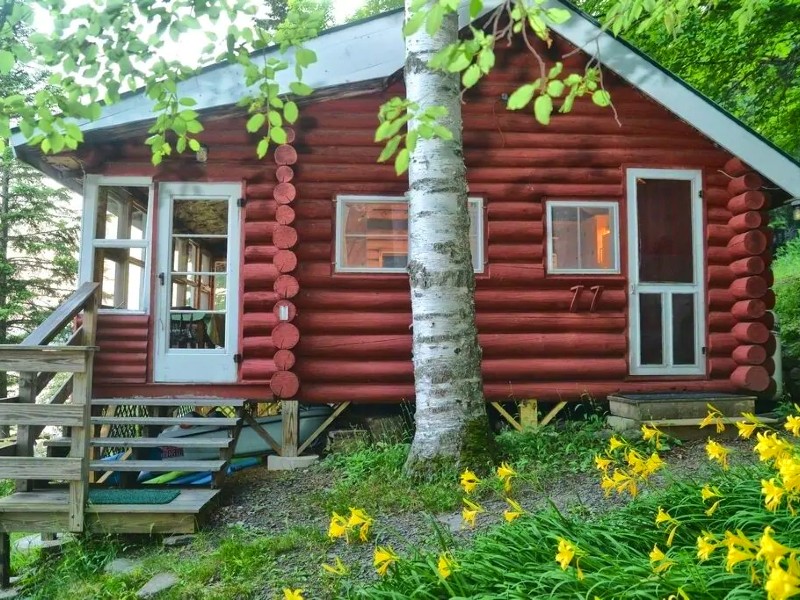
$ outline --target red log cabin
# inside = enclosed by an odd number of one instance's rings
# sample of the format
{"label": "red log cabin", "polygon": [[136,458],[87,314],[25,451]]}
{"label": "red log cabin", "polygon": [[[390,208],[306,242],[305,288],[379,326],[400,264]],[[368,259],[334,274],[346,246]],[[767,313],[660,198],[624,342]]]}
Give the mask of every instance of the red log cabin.
{"label": "red log cabin", "polygon": [[[376,160],[381,148],[373,142],[379,105],[403,91],[402,14],[397,11],[328,31],[308,44],[321,59],[305,75],[316,94],[304,102],[289,144],[274,148],[265,160],[255,158],[258,137],[245,132],[246,114],[235,106],[244,89],[238,67],[218,64],[180,85],[179,94],[197,98],[204,121],[202,156],[171,156],[154,168],[144,140],[153,121],[150,101],[134,92],[83,127],[86,143],[76,152],[47,157],[17,139],[19,157],[84,194],[80,280],[102,282],[102,302],[94,376],[95,394],[104,397],[192,395],[293,399],[308,403],[413,401],[409,289],[407,277],[407,180]],[[800,193],[800,165],[640,53],[597,27],[587,16],[572,8],[573,18],[555,28],[556,44],[540,50],[553,61],[564,59],[566,71],[582,72],[590,56],[574,49],[596,46],[617,116],[583,98],[569,114],[555,114],[549,127],[538,125],[531,114],[506,111],[504,96],[536,76],[532,57],[523,47],[499,47],[495,71],[467,95],[463,109],[477,311],[486,399],[574,399],[617,392],[716,391],[769,392],[775,371],[769,233],[765,209]]]}

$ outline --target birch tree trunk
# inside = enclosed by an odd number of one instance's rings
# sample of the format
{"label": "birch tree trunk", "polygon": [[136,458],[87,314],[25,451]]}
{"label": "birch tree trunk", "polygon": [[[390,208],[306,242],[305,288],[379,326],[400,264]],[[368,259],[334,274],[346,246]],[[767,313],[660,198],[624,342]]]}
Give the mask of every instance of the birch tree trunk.
{"label": "birch tree trunk", "polygon": [[[466,175],[463,153],[460,85],[458,76],[431,69],[427,64],[434,54],[458,38],[458,15],[447,15],[436,35],[430,36],[423,28],[406,38],[405,80],[407,100],[418,103],[421,111],[430,106],[445,106],[450,113],[442,122],[453,134],[453,140],[419,140],[409,164],[409,272],[411,288],[413,327],[413,355],[416,401],[416,431],[405,470],[413,474],[423,472],[431,460],[443,459],[473,468],[488,461],[492,442],[485,406],[480,368],[481,350],[478,344],[474,300],[475,279],[469,240],[470,223],[468,209]],[[406,18],[410,15],[411,0],[406,0]]]}

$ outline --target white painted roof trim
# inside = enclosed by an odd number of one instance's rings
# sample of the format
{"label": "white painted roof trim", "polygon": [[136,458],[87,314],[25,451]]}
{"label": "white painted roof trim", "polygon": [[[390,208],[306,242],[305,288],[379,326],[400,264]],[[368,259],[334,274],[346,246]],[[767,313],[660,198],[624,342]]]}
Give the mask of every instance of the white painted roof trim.
{"label": "white painted roof trim", "polygon": [[[574,16],[564,24],[553,26],[553,30],[571,43],[590,53],[596,53],[601,63],[718,144],[738,157],[795,197],[800,198],[800,166],[693,90],[628,47],[581,14],[557,0],[549,0],[549,5],[565,8]],[[402,33],[403,13],[399,11],[351,25],[334,29],[308,42],[306,46],[316,52],[319,60],[307,69],[304,78],[306,83],[317,90],[389,77],[403,68],[405,51]],[[241,65],[230,64],[209,69],[178,85],[180,94],[196,98],[199,111],[233,105],[246,93]],[[152,103],[142,92],[124,98],[117,104],[104,108],[100,119],[80,125],[85,133],[152,119]],[[279,73],[278,81],[283,92],[288,91],[288,85],[294,78],[292,69]],[[462,0],[460,20],[463,27],[468,23],[467,0]],[[483,15],[500,5],[502,0],[486,0]],[[24,137],[17,133],[12,139],[12,145],[19,146],[25,143]],[[269,54],[280,55],[277,49]]]}

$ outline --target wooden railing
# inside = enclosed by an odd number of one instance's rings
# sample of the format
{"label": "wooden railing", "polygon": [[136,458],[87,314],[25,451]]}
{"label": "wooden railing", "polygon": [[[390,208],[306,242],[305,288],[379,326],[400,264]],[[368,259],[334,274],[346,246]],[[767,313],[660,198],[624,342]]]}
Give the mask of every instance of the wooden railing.
{"label": "wooden railing", "polygon": [[[0,478],[15,479],[17,491],[31,491],[35,480],[59,480],[69,482],[69,531],[83,532],[89,477],[89,443],[91,436],[91,396],[93,357],[95,349],[99,283],[87,283],[82,285],[19,345],[0,345],[0,371],[14,371],[20,373],[18,397],[0,399],[0,425],[17,425],[15,457],[0,457]],[[71,427],[71,447],[68,458],[34,458],[35,441],[45,426]],[[37,402],[37,397],[58,373],[70,373],[69,378],[56,390],[47,403]],[[62,345],[49,345],[82,312],[82,323]]]}

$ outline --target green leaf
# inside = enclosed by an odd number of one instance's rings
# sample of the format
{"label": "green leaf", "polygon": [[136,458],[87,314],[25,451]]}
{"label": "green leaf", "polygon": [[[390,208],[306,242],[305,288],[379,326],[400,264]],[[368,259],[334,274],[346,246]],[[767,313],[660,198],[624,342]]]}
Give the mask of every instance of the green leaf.
{"label": "green leaf", "polygon": [[610,93],[603,89],[599,89],[592,93],[592,100],[595,105],[602,107],[608,107],[611,103],[611,98]]}
{"label": "green leaf", "polygon": [[532,84],[525,84],[512,93],[507,102],[507,108],[510,110],[519,110],[528,105],[533,97],[536,87]]}
{"label": "green leaf", "polygon": [[195,120],[196,121],[190,121],[186,122],[186,129],[188,133],[195,134],[202,132],[204,128],[200,122]]}
{"label": "green leaf", "polygon": [[378,162],[384,162],[393,156],[398,149],[400,143],[402,139],[401,136],[396,136],[389,140],[379,156]]}
{"label": "green leaf", "polygon": [[280,144],[285,144],[288,138],[285,130],[281,127],[272,126],[270,130],[270,137],[275,143]]}
{"label": "green leaf", "polygon": [[483,0],[470,0],[470,18],[474,20],[480,13],[483,7]]}
{"label": "green leaf", "polygon": [[404,147],[397,155],[395,162],[395,170],[397,175],[400,175],[407,171],[410,161],[410,154],[408,149]]}
{"label": "green leaf", "polygon": [[430,36],[434,36],[439,30],[442,24],[444,16],[444,8],[441,4],[436,4],[429,10],[426,23],[426,31]]}
{"label": "green leaf", "polygon": [[556,24],[562,24],[569,20],[571,16],[569,10],[562,8],[549,8],[546,12],[547,19]]}
{"label": "green leaf", "polygon": [[298,48],[295,57],[297,62],[300,66],[304,68],[309,66],[317,61],[317,56],[315,52],[307,48]]}
{"label": "green leaf", "polygon": [[548,95],[554,98],[559,97],[563,94],[565,87],[563,82],[559,80],[553,80],[548,83],[547,90]]}
{"label": "green leaf", "polygon": [[14,54],[7,50],[0,50],[0,74],[8,74],[14,66],[16,60]]}
{"label": "green leaf", "polygon": [[201,145],[199,141],[196,139],[192,138],[188,140],[188,143],[189,147],[192,151],[196,152],[200,149]]}
{"label": "green leaf", "polygon": [[289,87],[292,92],[293,93],[300,96],[307,96],[313,93],[313,89],[309,86],[301,82],[292,82]]}
{"label": "green leaf", "polygon": [[287,101],[283,108],[283,115],[285,120],[291,124],[295,123],[299,117],[299,110],[297,104],[291,101]]}
{"label": "green leaf", "polygon": [[421,27],[425,21],[425,18],[427,14],[424,10],[417,10],[406,23],[403,30],[404,35],[407,37],[417,32]]}
{"label": "green leaf", "polygon": [[543,125],[548,125],[550,122],[553,106],[552,98],[547,95],[539,95],[534,102],[534,114],[537,121]]}
{"label": "green leaf", "polygon": [[280,127],[283,123],[283,121],[280,113],[274,110],[270,110],[267,114],[270,125],[274,127]]}
{"label": "green leaf", "polygon": [[249,118],[246,125],[247,132],[254,133],[261,129],[265,123],[266,119],[265,115],[262,113],[256,113]]}
{"label": "green leaf", "polygon": [[263,158],[267,154],[269,147],[269,138],[265,137],[258,142],[257,148],[257,154],[258,158]]}
{"label": "green leaf", "polygon": [[474,64],[467,68],[464,72],[462,79],[463,84],[466,88],[470,88],[477,84],[481,76],[481,71],[479,65]]}

